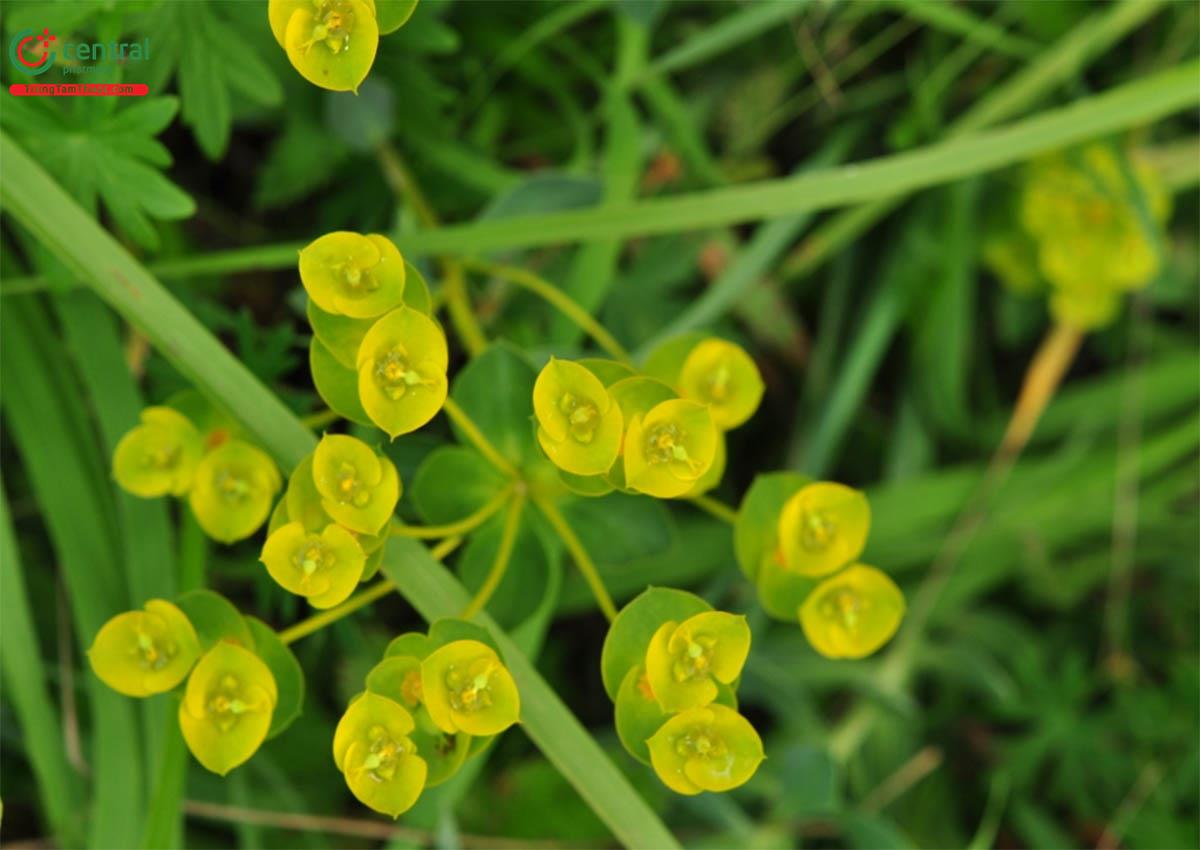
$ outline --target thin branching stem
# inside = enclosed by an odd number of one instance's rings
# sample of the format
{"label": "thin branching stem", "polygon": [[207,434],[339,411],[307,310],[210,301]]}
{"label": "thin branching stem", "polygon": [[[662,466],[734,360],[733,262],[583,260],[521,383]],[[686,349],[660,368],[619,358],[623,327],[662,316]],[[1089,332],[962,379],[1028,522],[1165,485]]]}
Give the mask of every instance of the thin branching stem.
{"label": "thin branching stem", "polygon": [[509,503],[498,549],[492,565],[484,581],[461,615],[463,619],[470,619],[485,607],[504,577],[510,562],[525,503],[525,495],[517,495]]}
{"label": "thin branching stem", "polygon": [[545,498],[534,496],[534,502],[554,529],[575,562],[597,601],[600,608],[610,622],[615,619],[617,612],[616,606],[604,585],[595,564],[565,518],[552,501]]}
{"label": "thin branching stem", "polygon": [[737,510],[709,496],[700,495],[687,498],[689,502],[714,517],[732,526],[737,520]]}
{"label": "thin branching stem", "polygon": [[444,404],[444,409],[449,418],[461,429],[468,440],[493,466],[506,475],[515,478],[519,476],[515,467],[498,451],[464,410],[452,398],[447,397]]}
{"label": "thin branching stem", "polygon": [[513,489],[509,487],[504,489],[471,514],[457,521],[437,526],[411,526],[393,523],[390,533],[394,536],[422,539],[438,539],[467,534],[480,526],[499,511],[509,499]]}
{"label": "thin branching stem", "polygon": [[584,308],[561,289],[543,278],[527,270],[479,258],[467,258],[460,261],[465,268],[501,278],[538,296],[556,309],[594,339],[597,344],[616,360],[632,365],[631,355],[617,339]]}

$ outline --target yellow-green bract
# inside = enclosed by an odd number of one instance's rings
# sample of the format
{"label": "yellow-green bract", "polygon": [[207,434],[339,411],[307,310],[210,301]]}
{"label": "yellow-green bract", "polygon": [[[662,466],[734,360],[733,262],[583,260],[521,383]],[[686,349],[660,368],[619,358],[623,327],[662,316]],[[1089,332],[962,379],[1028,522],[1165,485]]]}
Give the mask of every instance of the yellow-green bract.
{"label": "yellow-green bract", "polygon": [[223,775],[249,759],[262,743],[269,729],[278,694],[275,680],[267,666],[250,650],[221,640],[197,664],[188,680],[185,693],[179,709],[179,719],[184,738],[193,755],[210,771]]}
{"label": "yellow-green bract", "polygon": [[209,536],[226,543],[243,539],[254,533],[268,517],[274,497],[282,483],[279,472],[270,457],[256,447],[236,439],[229,439],[203,457],[196,469],[194,482],[189,494],[189,504],[198,522]]}
{"label": "yellow-green bract", "polygon": [[330,517],[353,531],[366,535],[378,535],[387,524],[394,512],[401,490],[400,479],[393,463],[356,438],[343,435],[324,435],[312,458],[312,472],[315,486],[321,497],[321,506]]}
{"label": "yellow-green bract", "polygon": [[660,498],[677,498],[692,491],[714,461],[717,452],[718,432],[708,408],[697,402],[679,399],[662,402],[643,417],[636,416],[628,423],[625,438],[624,463],[625,480],[628,488]]}
{"label": "yellow-green bract", "polygon": [[421,682],[424,701],[431,717],[438,727],[448,733],[463,732],[475,736],[486,736],[498,734],[520,720],[520,697],[514,680],[493,649],[482,642],[471,640],[458,640],[440,647],[423,660],[421,666]]}
{"label": "yellow-green bract", "polygon": [[623,423],[622,414],[603,384],[591,371],[577,363],[552,358],[539,374],[533,390],[533,407],[538,424],[537,435],[539,443],[554,464],[565,472],[585,476],[606,473],[616,460],[621,446]]}
{"label": "yellow-green bract", "polygon": [[203,440],[198,430],[185,416],[169,407],[152,407],[144,409],[140,416],[141,423],[122,438],[114,451],[113,474],[119,485],[128,492],[145,498],[167,495],[182,496],[191,488],[197,466],[203,454]]}
{"label": "yellow-green bract", "polygon": [[195,629],[185,614],[173,603],[160,599],[152,599],[145,604],[144,610],[121,613],[107,621],[97,634],[87,655],[93,670],[106,685],[127,696],[144,697],[171,690],[183,681],[200,655],[200,645]]}
{"label": "yellow-green bract", "polygon": [[663,711],[674,712],[706,705],[716,699],[718,692],[717,683],[731,684],[738,678],[749,652],[751,639],[750,630],[744,617],[717,611],[697,614],[680,623],[670,620],[662,624],[652,638],[646,653],[645,667],[648,685]]}
{"label": "yellow-green bract", "polygon": [[337,91],[356,91],[369,72],[377,51],[380,33],[373,2],[361,0],[269,0],[268,16],[275,39],[284,48],[291,63],[302,76],[314,85]]}
{"label": "yellow-green bract", "polygon": [[443,407],[447,394],[448,348],[443,330],[433,319],[407,306],[402,306],[381,317],[364,336],[357,355],[358,391],[362,407],[372,421],[393,438],[415,430],[428,422]]}
{"label": "yellow-green bract", "polygon": [[901,591],[887,575],[873,567],[856,564],[823,581],[813,590],[800,608],[800,622],[809,641],[821,654],[831,658],[862,658],[876,651],[894,635],[902,620],[906,604]]}
{"label": "yellow-green bract", "polygon": [[752,725],[733,709],[716,704],[705,707],[689,709],[669,719],[647,743],[656,774],[673,790],[684,795],[694,795],[706,791],[718,792],[731,790],[743,784],[751,778],[764,758],[762,742]]}
{"label": "yellow-green bract", "polygon": [[391,699],[366,691],[352,702],[336,728],[333,743],[334,760],[356,798],[373,810],[395,817],[412,807],[425,786],[427,767],[425,760],[420,757],[410,736],[414,729],[413,717],[405,707]]}

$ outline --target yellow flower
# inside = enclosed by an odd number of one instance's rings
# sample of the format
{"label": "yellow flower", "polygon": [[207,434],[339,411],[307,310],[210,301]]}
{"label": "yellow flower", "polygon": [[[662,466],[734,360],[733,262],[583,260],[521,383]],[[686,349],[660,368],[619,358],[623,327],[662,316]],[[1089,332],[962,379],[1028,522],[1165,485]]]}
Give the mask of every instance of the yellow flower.
{"label": "yellow flower", "polygon": [[587,368],[577,363],[552,358],[538,375],[533,392],[533,405],[538,424],[537,437],[545,453],[557,467],[575,475],[594,475],[607,472],[616,460],[621,446],[623,419],[619,406],[615,404],[601,381]]}
{"label": "yellow flower", "polygon": [[379,316],[400,305],[403,301],[406,267],[400,252],[390,240],[378,234],[363,235],[351,232],[339,231],[320,237],[300,252],[299,269],[302,283],[312,301],[326,313],[364,319]]}
{"label": "yellow flower", "polygon": [[190,506],[197,520],[206,533],[217,540],[228,543],[245,538],[255,532],[269,516],[273,498],[282,485],[281,477],[272,459],[257,448],[238,440],[228,440],[206,455],[198,465],[189,499]]}
{"label": "yellow flower", "polygon": [[817,482],[803,487],[785,503],[779,518],[779,535],[784,564],[787,568],[802,575],[817,576],[831,573],[857,558],[864,548],[870,526],[870,510],[865,496],[860,492],[837,483]]}
{"label": "yellow flower", "polygon": [[171,690],[185,678],[200,654],[200,645],[194,628],[184,613],[172,603],[159,599],[151,599],[145,605],[143,611],[131,611],[120,614],[107,621],[97,634],[88,653],[90,663],[97,676],[112,689],[128,696],[143,697]]}
{"label": "yellow flower", "polygon": [[704,791],[719,792],[731,790],[747,782],[753,775],[764,758],[762,742],[752,725],[734,710],[717,703],[706,707],[689,709],[669,719],[647,742],[653,767],[660,778],[668,787],[680,794],[695,795]]}
{"label": "yellow flower", "polygon": [[643,417],[634,416],[628,424],[625,440],[624,455],[625,482],[629,488],[660,498],[674,498],[687,494],[710,468],[717,451],[718,432],[708,408],[698,402],[680,399],[661,402]]}
{"label": "yellow flower", "polygon": [[199,432],[186,417],[169,407],[149,407],[140,414],[141,424],[124,435],[115,449],[113,461],[113,474],[119,485],[125,490],[140,497],[149,498],[169,494],[182,497],[191,487],[195,472],[203,453],[203,441]]}
{"label": "yellow flower", "polygon": [[809,641],[816,650],[826,657],[856,659],[872,654],[890,639],[899,627],[905,611],[905,600],[900,590],[888,576],[876,568],[860,564],[856,564],[819,584],[800,607],[800,622]]}
{"label": "yellow flower", "polygon": [[715,425],[724,431],[735,428],[747,421],[757,409],[763,394],[764,386],[756,364],[741,347],[721,339],[708,339],[695,346],[685,359],[679,379],[680,396],[709,405]]}
{"label": "yellow flower", "polygon": [[366,555],[354,535],[339,525],[330,524],[319,534],[307,532],[302,522],[290,522],[271,534],[264,545],[261,558],[272,578],[288,591],[306,597],[315,608],[330,608],[347,599],[362,576]]}
{"label": "yellow flower", "polygon": [[400,494],[400,481],[394,465],[388,458],[379,455],[362,441],[343,435],[325,435],[314,453],[312,467],[315,485],[322,498],[322,507],[334,520],[352,530],[367,535],[376,535],[385,527],[392,516]]}
{"label": "yellow flower", "polygon": [[732,684],[740,674],[750,649],[751,633],[744,617],[724,612],[712,611],[694,615],[681,623],[666,621],[655,633],[647,649],[646,662],[647,680],[656,700],[665,712],[674,712],[706,705],[715,700],[718,694],[717,682]]}
{"label": "yellow flower", "polygon": [[374,3],[361,0],[269,0],[268,15],[274,37],[286,51],[290,62],[303,77],[319,87],[337,91],[356,91],[370,70],[378,47],[379,29],[375,16]]}
{"label": "yellow flower", "polygon": [[441,647],[422,661],[421,668],[422,695],[429,714],[438,727],[448,733],[464,732],[474,736],[497,735],[519,720],[520,700],[515,682],[492,648],[481,642],[472,640],[458,640]]}
{"label": "yellow flower", "polygon": [[430,317],[404,306],[390,312],[377,321],[364,337],[358,353],[358,391],[363,408],[374,423],[392,437],[413,431],[425,424],[441,409],[447,394],[448,349],[443,331]]}
{"label": "yellow flower", "polygon": [[427,774],[427,764],[417,753],[417,748],[409,736],[414,730],[414,721],[408,710],[394,700],[366,691],[352,702],[336,727],[333,745],[334,760],[355,797],[372,809],[395,818],[412,807],[424,788]]}
{"label": "yellow flower", "polygon": [[240,646],[223,641],[218,643],[199,661],[188,680],[184,697],[179,709],[179,719],[184,738],[193,754],[208,770],[223,775],[249,759],[265,739],[278,696],[276,683],[269,669],[255,654]]}

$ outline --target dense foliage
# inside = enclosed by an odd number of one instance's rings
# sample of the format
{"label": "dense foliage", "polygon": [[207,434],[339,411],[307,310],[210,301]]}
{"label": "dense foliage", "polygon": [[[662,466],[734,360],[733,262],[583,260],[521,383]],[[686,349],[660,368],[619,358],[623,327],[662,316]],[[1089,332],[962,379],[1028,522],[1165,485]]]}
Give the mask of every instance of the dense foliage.
{"label": "dense foliage", "polygon": [[62,43],[146,40],[148,56],[84,70],[64,59],[36,78],[4,63],[3,82],[148,82],[147,98],[4,97],[0,110],[3,474],[0,527],[4,838],[76,846],[667,846],[1195,846],[1200,843],[1197,410],[1199,12],[1187,3],[888,3],[385,0],[5,2],[5,43],[45,29]]}

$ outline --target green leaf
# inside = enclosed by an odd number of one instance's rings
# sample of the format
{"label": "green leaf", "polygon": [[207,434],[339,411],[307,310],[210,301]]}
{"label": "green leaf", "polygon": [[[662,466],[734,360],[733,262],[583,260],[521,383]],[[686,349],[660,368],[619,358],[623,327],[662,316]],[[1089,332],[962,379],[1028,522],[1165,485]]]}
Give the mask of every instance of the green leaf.
{"label": "green leaf", "polygon": [[37,146],[42,163],[57,174],[91,213],[97,211],[97,201],[102,201],[117,226],[143,247],[156,249],[160,240],[151,219],[172,220],[190,217],[196,209],[193,200],[159,171],[172,163],[169,152],[154,138],[171,122],[179,106],[176,98],[158,97],[135,102],[131,105],[120,104],[107,111],[70,111],[44,98],[13,98],[0,113],[0,124],[26,143]]}
{"label": "green leaf", "polygon": [[221,640],[230,640],[252,650],[255,646],[254,639],[247,622],[232,603],[219,594],[209,590],[200,589],[186,592],[175,598],[175,604],[187,615],[199,637],[202,651],[206,652]]}
{"label": "green leaf", "polygon": [[808,477],[792,472],[758,474],[744,497],[739,509],[734,529],[734,546],[739,566],[744,574],[752,580],[756,579],[763,561],[771,555],[778,543],[778,522],[784,503],[794,494],[812,480]]}
{"label": "green leaf", "polygon": [[[430,453],[418,469],[409,492],[415,508],[424,522],[434,525],[442,525],[460,520],[475,512],[497,495],[508,480],[474,449],[454,446],[441,446]],[[454,487],[444,486],[448,480],[456,482]]]}
{"label": "green leaf", "polygon": [[[450,394],[502,455],[519,465],[543,458],[536,445],[532,424],[532,395],[537,373],[524,356],[505,344],[492,345],[479,356],[471,360],[454,378]],[[466,441],[455,425],[455,432],[461,443]]]}
{"label": "green leaf", "polygon": [[363,408],[358,393],[358,376],[356,371],[343,365],[322,343],[318,337],[314,336],[310,344],[309,363],[314,385],[318,393],[327,406],[341,417],[365,426],[375,427]]}
{"label": "green leaf", "polygon": [[672,620],[680,622],[696,614],[712,610],[712,606],[699,597],[685,591],[670,588],[650,587],[623,608],[611,625],[602,650],[601,669],[603,682],[610,699],[615,701],[622,682],[630,670],[644,662],[646,650],[655,631],[665,622]]}
{"label": "green leaf", "polygon": [[[549,558],[540,539],[529,522],[527,513],[518,528],[509,564],[503,578],[487,604],[486,610],[502,627],[511,631],[531,617],[543,604],[545,594],[552,589]],[[457,569],[464,586],[473,594],[480,588],[493,565],[499,546],[504,518],[501,512],[473,534],[457,564]]]}
{"label": "green leaf", "polygon": [[268,740],[282,733],[301,713],[304,699],[305,681],[303,672],[291,649],[282,642],[275,631],[257,618],[246,616],[244,620],[253,640],[254,651],[270,670],[276,682],[278,697],[268,734]]}
{"label": "green leaf", "polygon": [[563,506],[563,512],[588,552],[598,564],[618,566],[639,558],[649,557],[667,550],[673,542],[673,527],[670,513],[661,501],[647,496],[613,493],[602,497],[578,500]]}

